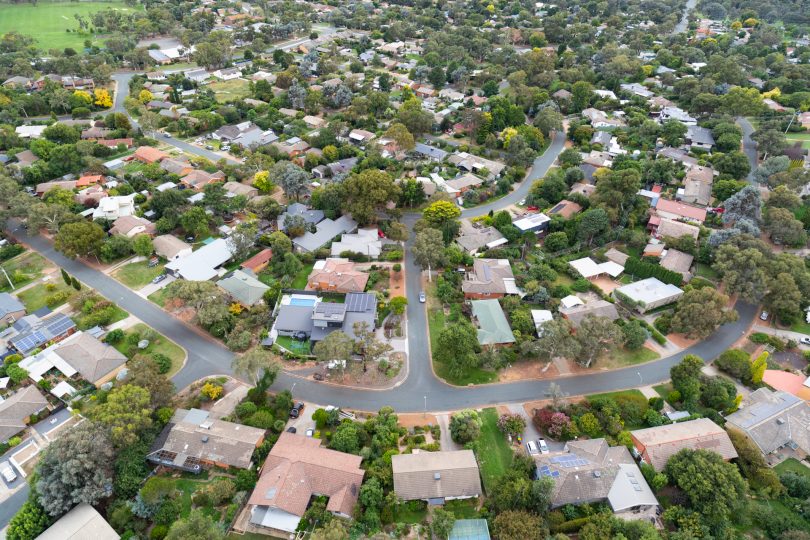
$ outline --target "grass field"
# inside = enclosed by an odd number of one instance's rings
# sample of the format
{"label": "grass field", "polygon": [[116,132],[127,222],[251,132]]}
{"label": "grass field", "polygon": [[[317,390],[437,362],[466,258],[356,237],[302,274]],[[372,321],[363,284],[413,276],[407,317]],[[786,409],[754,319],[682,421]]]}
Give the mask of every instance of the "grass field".
{"label": "grass field", "polygon": [[612,369],[649,362],[660,357],[660,354],[646,347],[643,347],[637,350],[618,349],[612,352],[605,359],[600,359],[595,363],[601,368],[607,368]]}
{"label": "grass field", "polygon": [[802,147],[806,149],[810,149],[810,133],[788,133],[786,136],[787,141],[791,144],[801,141],[802,143]]}
{"label": "grass field", "polygon": [[790,471],[795,472],[810,478],[810,469],[794,458],[790,458],[775,466],[774,468],[778,475]]}
{"label": "grass field", "polygon": [[[40,0],[35,6],[29,3],[17,4],[0,3],[0,35],[12,31],[33,37],[37,46],[44,49],[72,47],[78,52],[83,51],[85,40],[90,39],[94,45],[102,45],[103,36],[96,34],[72,32],[79,29],[79,25],[74,15],[78,14],[86,18],[96,12],[111,8],[124,11],[142,10],[142,7],[131,7],[120,1],[53,2]],[[65,30],[70,28],[71,32]]]}
{"label": "grass field", "polygon": [[[164,355],[171,359],[172,366],[169,372],[164,375],[169,378],[175,374],[182,368],[186,353],[181,347],[159,333],[159,337],[151,342],[149,346],[143,351],[131,350],[133,348],[125,339],[115,345],[116,349],[129,358],[133,356],[137,353],[148,355],[159,353]],[[134,332],[142,332],[149,327],[142,323],[138,323],[125,333],[128,335]]]}
{"label": "grass field", "polygon": [[[66,285],[63,281],[45,284],[44,283],[33,286],[18,294],[18,298],[26,307],[28,313],[34,312],[47,305],[51,308],[55,308],[67,302],[76,292],[73,288]],[[58,294],[64,292],[68,293],[62,301],[48,305],[46,300],[49,296]],[[55,289],[48,291],[48,285],[54,285]]]}
{"label": "grass field", "polygon": [[[5,272],[15,283],[15,289],[18,289],[41,277],[43,271],[47,265],[45,259],[35,252],[25,252],[1,264],[0,266]],[[11,292],[12,289],[8,282],[6,275],[0,274],[0,292]]]}
{"label": "grass field", "polygon": [[131,289],[137,290],[149,284],[154,278],[163,273],[164,265],[160,264],[150,268],[147,261],[140,261],[142,262],[131,263],[123,266],[116,270],[113,275],[119,281]]}
{"label": "grass field", "polygon": [[217,102],[222,103],[244,98],[250,96],[249,86],[249,82],[244,79],[239,78],[226,81],[219,81],[209,84],[208,88],[213,91]]}
{"label": "grass field", "polygon": [[485,489],[488,493],[492,489],[498,480],[512,464],[514,453],[503,434],[497,427],[498,414],[496,408],[488,408],[481,411],[480,416],[483,422],[479,437],[475,444],[476,452],[480,467]]}

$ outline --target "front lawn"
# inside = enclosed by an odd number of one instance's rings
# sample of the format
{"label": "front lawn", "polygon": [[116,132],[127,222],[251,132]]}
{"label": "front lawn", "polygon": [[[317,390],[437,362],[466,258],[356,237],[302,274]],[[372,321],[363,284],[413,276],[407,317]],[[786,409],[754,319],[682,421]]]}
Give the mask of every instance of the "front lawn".
{"label": "front lawn", "polygon": [[[36,252],[25,252],[1,264],[0,267],[5,271],[5,275],[0,271],[0,292],[11,292],[28,284],[41,277],[44,269],[47,265],[46,260]],[[8,283],[9,278],[14,284],[14,288]]]}
{"label": "front lawn", "polygon": [[636,399],[640,397],[646,401],[647,399],[641,391],[637,389],[632,389],[628,390],[589,395],[585,397],[590,401],[600,398],[611,398],[615,400],[622,400],[623,398]]}
{"label": "front lawn", "polygon": [[[132,358],[136,354],[141,354],[149,356],[156,354],[161,354],[167,357],[171,360],[171,368],[165,375],[169,379],[182,368],[186,355],[185,350],[181,347],[161,334],[154,332],[159,336],[155,339],[151,340],[149,346],[143,350],[137,350],[137,343],[130,343],[126,337],[118,343],[113,346],[128,358]],[[128,336],[135,333],[141,334],[151,328],[142,323],[138,323],[124,333]]]}
{"label": "front lawn", "polygon": [[653,388],[662,398],[666,399],[670,393],[674,390],[674,388],[671,383],[662,384],[653,386]]}
{"label": "front lawn", "polygon": [[162,308],[165,304],[166,298],[165,299],[166,289],[162,288],[147,296],[148,299]]}
{"label": "front lawn", "polygon": [[19,299],[25,306],[28,313],[36,311],[46,306],[53,309],[67,302],[77,292],[73,288],[65,284],[64,281],[50,283],[42,283],[29,288],[21,292],[17,295]]}
{"label": "front lawn", "polygon": [[646,347],[641,347],[640,349],[634,350],[628,350],[623,348],[612,351],[607,359],[600,360],[596,363],[599,367],[612,369],[640,364],[659,358],[660,354]]}
{"label": "front lawn", "polygon": [[249,81],[244,79],[238,78],[227,81],[219,81],[210,83],[207,87],[214,92],[217,103],[224,103],[241,99],[250,96]]}
{"label": "front lawn", "polygon": [[160,264],[153,267],[148,267],[148,261],[143,261],[127,264],[121,267],[114,272],[113,276],[119,281],[129,288],[134,290],[138,290],[149,284],[155,278],[164,272],[164,265]]}
{"label": "front lawn", "polygon": [[485,491],[489,492],[495,485],[497,481],[508,469],[511,465],[514,457],[513,451],[502,432],[497,428],[498,414],[496,408],[487,408],[480,412],[482,423],[480,435],[474,446],[484,484]]}
{"label": "front lawn", "polygon": [[798,332],[810,335],[810,324],[804,321],[798,321],[790,326],[790,331]]}
{"label": "front lawn", "polygon": [[309,340],[301,341],[293,339],[291,336],[278,336],[276,340],[276,344],[290,352],[296,355],[305,356],[311,356],[311,345]]}
{"label": "front lawn", "polygon": [[789,471],[797,473],[809,478],[810,480],[810,469],[795,458],[788,458],[788,459],[775,466],[774,468],[778,475]]}

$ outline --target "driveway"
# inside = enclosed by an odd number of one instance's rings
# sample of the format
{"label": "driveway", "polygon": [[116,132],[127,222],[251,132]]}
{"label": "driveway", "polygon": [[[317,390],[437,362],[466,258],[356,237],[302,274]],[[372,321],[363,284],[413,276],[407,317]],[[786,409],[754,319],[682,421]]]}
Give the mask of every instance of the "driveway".
{"label": "driveway", "polygon": [[137,293],[144,298],[148,298],[152,294],[164,288],[177,279],[168,273],[166,278],[160,282],[156,283],[150,283],[138,290]]}

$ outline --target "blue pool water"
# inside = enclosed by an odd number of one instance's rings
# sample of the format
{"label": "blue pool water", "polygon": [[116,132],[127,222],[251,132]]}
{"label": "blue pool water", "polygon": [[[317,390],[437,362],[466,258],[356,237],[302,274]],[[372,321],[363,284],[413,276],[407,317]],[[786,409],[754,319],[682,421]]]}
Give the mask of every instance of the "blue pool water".
{"label": "blue pool water", "polygon": [[315,298],[310,299],[308,298],[290,298],[290,305],[297,306],[315,306]]}

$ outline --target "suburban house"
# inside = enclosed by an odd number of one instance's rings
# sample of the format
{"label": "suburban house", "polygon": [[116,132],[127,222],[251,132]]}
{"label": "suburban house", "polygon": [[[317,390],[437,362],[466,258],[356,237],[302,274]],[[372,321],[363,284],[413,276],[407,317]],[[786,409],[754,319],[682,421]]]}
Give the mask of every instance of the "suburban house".
{"label": "suburban house", "polygon": [[117,218],[108,232],[112,235],[118,234],[131,238],[140,234],[155,234],[156,225],[143,218],[132,215]]}
{"label": "suburban house", "polygon": [[125,367],[127,357],[121,353],[113,346],[103,343],[88,333],[79,331],[60,342],[54,349],[54,353],[75,369],[82,378],[98,387],[111,380]]}
{"label": "suburban house", "polygon": [[218,268],[231,259],[233,255],[230,245],[225,239],[218,238],[213,241],[204,245],[187,256],[170,261],[164,268],[171,275],[191,281],[207,281],[219,275]]}
{"label": "suburban house", "polygon": [[683,220],[695,224],[701,224],[705,221],[707,213],[706,208],[700,208],[680,202],[659,198],[655,206],[656,214],[662,218],[667,218],[673,220]]}
{"label": "suburban house", "polygon": [[147,460],[155,464],[198,474],[205,466],[215,466],[225,468],[232,467],[245,469],[251,467],[253,451],[264,441],[265,430],[221,420],[209,416],[209,412],[198,409],[177,409],[169,422],[156,440],[147,456]]}
{"label": "suburban house", "polygon": [[693,255],[671,248],[666,250],[661,257],[660,265],[665,268],[674,272],[680,273],[683,276],[684,282],[688,282],[692,277],[690,270],[694,259]]}
{"label": "suburban house", "polygon": [[184,176],[194,170],[194,166],[190,162],[184,159],[167,158],[169,159],[163,159],[160,163],[160,168],[170,174],[174,174],[180,177]]}
{"label": "suburban house", "polygon": [[333,241],[331,247],[331,252],[332,256],[340,256],[345,252],[359,253],[376,260],[380,255],[382,251],[382,241],[380,238],[379,231],[376,227],[372,228],[358,229],[356,233],[346,233],[342,234],[340,240]]}
{"label": "suburban house", "polygon": [[262,468],[261,475],[248,501],[250,509],[250,523],[260,528],[273,530],[286,536],[295,531],[313,496],[328,496],[326,510],[337,516],[349,518],[353,515],[365,471],[360,468],[362,457],[320,447],[319,439],[283,432],[271,450]]}
{"label": "suburban house", "polygon": [[613,292],[613,296],[624,303],[634,308],[640,313],[644,313],[649,310],[657,308],[677,301],[683,294],[683,290],[671,284],[665,284],[655,277],[651,277],[616,288]]}
{"label": "suburban house", "polygon": [[424,500],[432,504],[442,504],[448,500],[462,499],[478,497],[482,494],[481,481],[477,462],[474,454],[471,450],[424,452],[416,450],[411,454],[392,455],[392,462],[394,489],[397,497],[405,501],[416,500]]}
{"label": "suburban house", "polygon": [[181,178],[181,183],[190,188],[196,190],[202,190],[207,184],[218,182],[222,182],[225,178],[224,172],[220,171],[213,173],[198,169],[195,169]]}
{"label": "suburban house", "polygon": [[108,196],[100,199],[97,207],[92,211],[92,220],[101,219],[105,219],[110,221],[114,221],[122,217],[131,216],[135,213],[135,204],[134,200],[136,194],[120,196]]}
{"label": "suburban house", "polygon": [[37,537],[37,540],[119,540],[120,536],[110,525],[99,512],[87,503],[80,503],[60,518],[52,525]]}
{"label": "suburban house", "polygon": [[154,253],[168,261],[175,261],[192,254],[192,246],[181,240],[175,236],[170,234],[157,236],[153,240]]}
{"label": "suburban house", "polygon": [[552,216],[558,215],[565,219],[570,219],[575,215],[582,211],[582,206],[575,202],[563,199],[552,208],[548,213]]}
{"label": "suburban house", "polygon": [[726,461],[739,457],[726,431],[708,418],[700,418],[693,420],[632,431],[631,436],[635,447],[642,459],[658,471],[662,471],[670,457],[685,448],[710,450],[720,454]]}
{"label": "suburban house", "polygon": [[5,350],[0,349],[0,358],[4,358],[10,354],[17,353],[27,356],[30,352],[47,344],[60,341],[75,332],[77,326],[69,317],[61,313],[56,313],[44,318],[39,317],[38,312],[20,318],[10,327],[0,333],[0,347],[5,344]]}
{"label": "suburban house", "polygon": [[475,255],[479,250],[490,249],[508,243],[508,240],[496,228],[491,226],[483,227],[473,225],[467,220],[462,220],[460,235],[456,239],[456,243],[470,255]]}
{"label": "suburban house", "polygon": [[269,248],[265,248],[248,259],[241,263],[240,267],[246,271],[251,272],[255,275],[257,275],[268,266],[270,261],[272,258],[272,250]]}
{"label": "suburban house", "polygon": [[312,252],[317,250],[333,240],[340,235],[352,232],[357,229],[357,222],[345,214],[336,220],[328,219],[321,220],[316,226],[316,232],[307,231],[304,235],[295,238],[291,241],[299,251]]}
{"label": "suburban house", "polygon": [[610,447],[605,439],[592,439],[580,441],[568,441],[562,452],[534,456],[537,465],[536,474],[537,478],[549,477],[553,479],[554,483],[551,506],[557,508],[567,505],[574,505],[607,502],[615,514],[625,519],[647,519],[654,518],[659,505],[657,500],[629,451],[625,446]]}
{"label": "suburban house", "polygon": [[147,164],[159,162],[169,157],[170,155],[153,147],[147,146],[142,146],[137,148],[132,158]]}
{"label": "suburban house", "polygon": [[693,125],[687,127],[687,132],[685,136],[685,143],[692,149],[696,148],[708,151],[711,151],[715,144],[715,140],[710,129],[705,128]]}
{"label": "suburban house", "polygon": [[[506,167],[504,163],[491,160],[464,152],[453,152],[447,159],[450,163],[463,170],[485,176],[490,179],[499,177]],[[482,174],[487,172],[489,174]]]}
{"label": "suburban house", "polygon": [[368,274],[355,269],[355,264],[347,259],[343,258],[327,258],[329,259],[316,261],[308,278],[307,285],[308,289],[341,293],[360,292],[364,291],[369,278]]}
{"label": "suburban house", "polygon": [[352,129],[348,136],[349,141],[355,144],[362,145],[367,143],[371,141],[375,138],[375,134],[369,131],[360,129]]}
{"label": "suburban house", "polygon": [[616,278],[624,271],[624,267],[610,260],[602,263],[597,263],[589,257],[585,257],[577,260],[570,261],[569,265],[581,275],[584,279],[593,279],[606,274],[612,278]]}
{"label": "suburban house", "polygon": [[695,225],[667,218],[662,218],[658,216],[652,216],[647,226],[652,229],[656,237],[661,238],[670,237],[675,238],[679,238],[683,236],[690,236],[696,240],[698,239],[700,232],[700,228]]}
{"label": "suburban house", "polygon": [[497,299],[486,299],[484,300],[472,300],[471,303],[474,323],[478,326],[478,342],[482,345],[499,345],[513,343],[516,341],[508,321]]}
{"label": "suburban house", "polygon": [[326,302],[317,297],[306,295],[294,295],[283,299],[271,332],[271,336],[279,335],[286,336],[304,335],[313,342],[322,340],[331,332],[340,330],[355,340],[354,323],[366,323],[369,329],[374,329],[376,325],[377,299],[374,293],[347,293],[344,303]]}
{"label": "suburban house", "polygon": [[443,162],[447,157],[449,153],[444,150],[440,149],[433,146],[422,143],[416,143],[413,150],[414,153],[437,162]]}
{"label": "suburban house", "polygon": [[574,327],[578,327],[587,316],[606,317],[612,320],[619,320],[619,315],[615,305],[605,300],[600,299],[596,300],[590,300],[586,303],[582,302],[569,304],[570,308],[562,301],[558,312],[566,319],[570,320]]}
{"label": "suburban house", "polygon": [[454,179],[446,181],[446,185],[453,190],[454,193],[464,193],[472,188],[480,187],[484,183],[483,179],[469,172],[460,175]]}
{"label": "suburban house", "polygon": [[711,167],[695,166],[688,170],[684,179],[684,187],[678,190],[678,198],[683,201],[688,203],[706,206],[710,203],[712,195],[712,189],[714,177],[714,171]]}
{"label": "suburban house", "polygon": [[286,224],[287,220],[297,216],[301,217],[307,225],[315,225],[321,222],[325,217],[322,210],[310,209],[306,205],[299,203],[290,203],[283,213],[277,218],[277,226],[278,230],[282,231],[286,230]]}
{"label": "suburban house", "polygon": [[7,325],[13,324],[16,321],[25,316],[26,312],[25,306],[14,296],[8,293],[4,292],[0,294],[0,324]]}
{"label": "suburban house", "polygon": [[774,392],[767,388],[760,388],[749,395],[743,408],[726,417],[728,427],[735,428],[745,433],[757,446],[763,454],[767,455],[783,448],[799,449],[805,453],[810,453],[810,404],[792,394],[782,391]]}
{"label": "suburban house", "polygon": [[28,386],[19,390],[0,403],[0,443],[4,443],[25,429],[32,415],[38,414],[49,406],[48,401],[36,386]]}
{"label": "suburban house", "polygon": [[536,213],[527,215],[513,222],[513,225],[519,229],[522,233],[533,232],[536,234],[544,233],[548,228],[551,218],[542,213]]}
{"label": "suburban house", "polygon": [[519,294],[519,290],[516,285],[510,262],[506,259],[475,259],[472,271],[467,273],[461,285],[466,299],[500,298],[507,294]]}
{"label": "suburban house", "polygon": [[234,270],[226,275],[216,283],[218,286],[235,300],[242,305],[248,307],[252,306],[262,301],[265,292],[269,290],[269,286],[260,281],[255,277],[244,271],[240,270]]}
{"label": "suburban house", "polygon": [[258,189],[250,185],[241,183],[241,182],[228,181],[223,186],[226,191],[226,196],[233,197],[241,195],[249,199],[256,197],[259,193]]}

